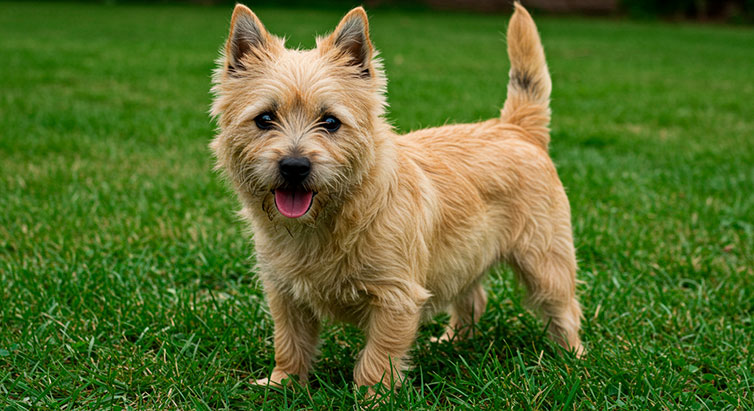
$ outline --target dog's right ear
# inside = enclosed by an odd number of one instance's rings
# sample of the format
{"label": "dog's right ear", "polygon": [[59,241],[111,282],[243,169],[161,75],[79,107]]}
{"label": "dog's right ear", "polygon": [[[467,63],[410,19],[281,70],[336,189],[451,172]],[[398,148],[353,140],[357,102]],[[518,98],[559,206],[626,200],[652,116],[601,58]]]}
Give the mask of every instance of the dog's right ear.
{"label": "dog's right ear", "polygon": [[246,64],[249,64],[255,58],[259,59],[268,54],[273,41],[271,37],[261,22],[253,12],[247,7],[241,4],[237,4],[232,15],[230,33],[225,47],[226,65],[227,72],[231,74],[246,69]]}

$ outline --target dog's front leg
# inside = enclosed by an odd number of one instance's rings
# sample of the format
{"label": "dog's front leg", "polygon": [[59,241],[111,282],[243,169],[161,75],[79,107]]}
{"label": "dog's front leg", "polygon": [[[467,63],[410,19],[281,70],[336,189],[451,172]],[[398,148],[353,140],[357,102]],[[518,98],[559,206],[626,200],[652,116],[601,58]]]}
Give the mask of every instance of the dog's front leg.
{"label": "dog's front leg", "polygon": [[402,372],[406,365],[408,351],[411,347],[415,339],[420,319],[420,312],[418,308],[373,306],[371,310],[369,321],[365,330],[366,334],[366,343],[354,371],[354,380],[358,386],[372,386],[381,382],[386,387],[399,386],[401,382]]}
{"label": "dog's front leg", "polygon": [[264,385],[281,385],[282,381],[289,377],[297,376],[302,384],[306,381],[311,364],[316,348],[320,322],[311,310],[298,304],[278,292],[272,287],[265,287],[270,310],[274,323],[275,366],[269,378],[257,380],[255,384]]}

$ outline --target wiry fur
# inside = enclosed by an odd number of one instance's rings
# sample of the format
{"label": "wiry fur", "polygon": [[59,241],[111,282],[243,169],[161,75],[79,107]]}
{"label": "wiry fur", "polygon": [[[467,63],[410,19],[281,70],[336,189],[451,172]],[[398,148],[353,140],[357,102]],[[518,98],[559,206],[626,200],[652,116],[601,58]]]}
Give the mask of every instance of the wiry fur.
{"label": "wiry fur", "polygon": [[[487,301],[481,284],[487,268],[502,260],[512,265],[528,291],[531,304],[541,312],[555,340],[580,354],[582,349],[578,334],[581,312],[575,296],[575,261],[568,199],[547,152],[550,80],[536,27],[527,12],[518,3],[508,29],[508,46],[512,67],[507,99],[500,118],[474,124],[451,125],[397,135],[383,118],[386,103],[384,73],[370,42],[366,15],[361,7],[351,11],[330,36],[319,39],[314,50],[288,50],[280,39],[269,34],[251,11],[239,4],[234,12],[229,39],[215,75],[213,115],[218,117],[220,130],[212,145],[220,167],[237,190],[243,207],[242,214],[252,226],[260,276],[275,324],[276,366],[268,381],[278,383],[288,375],[308,376],[322,318],[351,322],[364,329],[367,339],[353,375],[357,384],[398,383],[420,321],[450,306],[451,324],[442,339],[465,336],[471,323],[481,316]],[[286,218],[276,210],[271,191],[282,183],[277,167],[278,160],[293,153],[311,159],[313,173],[303,184],[317,193],[310,211],[298,219]],[[252,119],[263,111],[275,111],[277,120],[273,130],[259,130]],[[317,123],[325,111],[343,120],[341,129],[330,135]]]}

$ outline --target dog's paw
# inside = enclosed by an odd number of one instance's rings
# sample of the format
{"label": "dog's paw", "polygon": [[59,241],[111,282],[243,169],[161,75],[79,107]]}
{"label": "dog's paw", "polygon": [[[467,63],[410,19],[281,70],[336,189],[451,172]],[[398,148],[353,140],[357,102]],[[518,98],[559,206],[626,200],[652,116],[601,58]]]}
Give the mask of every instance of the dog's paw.
{"label": "dog's paw", "polygon": [[586,355],[586,351],[582,344],[579,343],[577,346],[571,348],[571,350],[575,356],[575,357],[579,359],[583,359]]}
{"label": "dog's paw", "polygon": [[430,342],[433,343],[441,343],[450,342],[452,338],[446,333],[445,333],[439,337],[430,337]]}
{"label": "dog's paw", "polygon": [[440,337],[430,337],[430,341],[433,343],[451,343],[457,340],[464,338],[465,334],[462,332],[457,334],[456,330],[450,327],[446,327],[443,333]]}
{"label": "dog's paw", "polygon": [[264,378],[253,380],[250,381],[251,385],[259,386],[264,387],[268,386],[275,387],[281,387],[282,385],[279,381],[275,381],[268,377],[269,378]]}
{"label": "dog's paw", "polygon": [[282,371],[278,370],[273,370],[272,374],[268,377],[250,381],[252,386],[253,385],[264,387],[270,386],[273,387],[281,387],[284,385],[290,385],[293,377],[286,373]]}

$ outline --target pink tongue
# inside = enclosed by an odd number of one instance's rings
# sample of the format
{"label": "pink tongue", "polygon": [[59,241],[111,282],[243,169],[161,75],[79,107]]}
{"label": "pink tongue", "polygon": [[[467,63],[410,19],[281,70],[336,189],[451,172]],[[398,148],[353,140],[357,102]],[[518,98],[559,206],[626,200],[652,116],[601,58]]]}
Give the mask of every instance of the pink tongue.
{"label": "pink tongue", "polygon": [[280,213],[286,217],[291,218],[297,218],[303,216],[308,210],[312,202],[313,195],[313,191],[276,189],[274,192],[276,206]]}

